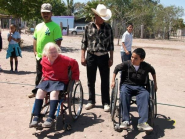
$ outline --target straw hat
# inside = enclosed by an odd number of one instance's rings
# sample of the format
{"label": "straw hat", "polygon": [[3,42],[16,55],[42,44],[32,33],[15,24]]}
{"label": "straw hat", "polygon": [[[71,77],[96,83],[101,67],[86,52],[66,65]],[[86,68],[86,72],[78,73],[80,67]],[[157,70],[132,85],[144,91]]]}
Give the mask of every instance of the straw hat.
{"label": "straw hat", "polygon": [[110,19],[112,15],[112,14],[111,10],[106,8],[105,5],[101,4],[98,4],[96,10],[93,8],[91,8],[92,11],[99,16],[104,20],[106,21]]}

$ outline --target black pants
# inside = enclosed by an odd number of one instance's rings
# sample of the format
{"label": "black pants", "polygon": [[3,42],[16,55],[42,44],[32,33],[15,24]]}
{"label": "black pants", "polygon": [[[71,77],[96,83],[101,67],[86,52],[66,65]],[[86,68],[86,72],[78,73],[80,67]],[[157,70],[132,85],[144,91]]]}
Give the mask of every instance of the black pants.
{"label": "black pants", "polygon": [[99,69],[101,80],[101,93],[102,105],[107,104],[109,105],[110,103],[109,87],[109,83],[110,69],[108,63],[109,59],[109,55],[107,54],[102,56],[98,56],[88,53],[87,54],[87,59],[86,57],[87,63],[87,77],[88,81],[89,95],[89,102],[93,104],[95,104],[95,86],[96,76],[97,66]]}
{"label": "black pants", "polygon": [[40,63],[42,59],[38,59],[40,60],[36,60],[36,74],[35,85],[37,86],[39,83],[42,77],[42,65]]}

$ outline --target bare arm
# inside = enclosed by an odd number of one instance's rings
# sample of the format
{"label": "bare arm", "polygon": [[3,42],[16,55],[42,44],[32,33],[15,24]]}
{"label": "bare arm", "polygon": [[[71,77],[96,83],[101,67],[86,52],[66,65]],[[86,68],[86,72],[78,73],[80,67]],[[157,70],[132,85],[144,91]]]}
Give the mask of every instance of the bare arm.
{"label": "bare arm", "polygon": [[157,89],[157,85],[156,74],[154,74],[152,75],[154,82],[155,91],[157,91],[158,87]]}
{"label": "bare arm", "polygon": [[60,48],[61,45],[61,41],[63,40],[57,40],[56,43]]}
{"label": "bare arm", "polygon": [[8,41],[10,42],[12,38],[11,33],[11,31],[8,37]]}
{"label": "bare arm", "polygon": [[86,50],[85,49],[81,49],[81,64],[84,66],[88,65],[86,63],[85,54]]}
{"label": "bare arm", "polygon": [[129,55],[129,51],[127,50],[124,42],[122,42],[122,46],[126,54]]}
{"label": "bare arm", "polygon": [[33,49],[35,57],[37,54],[37,49],[36,51],[37,44],[37,40],[34,39],[33,42]]}
{"label": "bare arm", "polygon": [[111,86],[111,88],[114,88],[115,84],[115,82],[116,74],[114,72],[113,74]]}

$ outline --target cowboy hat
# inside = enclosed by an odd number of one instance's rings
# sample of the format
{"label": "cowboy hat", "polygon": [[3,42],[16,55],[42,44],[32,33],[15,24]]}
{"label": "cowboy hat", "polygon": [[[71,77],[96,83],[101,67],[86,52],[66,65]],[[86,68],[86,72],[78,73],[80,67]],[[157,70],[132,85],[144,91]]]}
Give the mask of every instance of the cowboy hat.
{"label": "cowboy hat", "polygon": [[92,11],[99,16],[104,20],[106,21],[110,19],[112,15],[112,14],[111,10],[106,8],[105,5],[101,4],[98,4],[96,8],[96,10],[93,8],[91,8]]}

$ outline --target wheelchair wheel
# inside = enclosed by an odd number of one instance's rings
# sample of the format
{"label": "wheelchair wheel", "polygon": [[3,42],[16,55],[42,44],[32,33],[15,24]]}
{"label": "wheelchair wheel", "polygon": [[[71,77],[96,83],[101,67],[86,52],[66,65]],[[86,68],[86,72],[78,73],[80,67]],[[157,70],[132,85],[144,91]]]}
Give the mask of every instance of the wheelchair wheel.
{"label": "wheelchair wheel", "polygon": [[149,105],[149,111],[148,120],[148,124],[153,127],[154,125],[154,116],[155,118],[154,109],[154,104],[152,100],[150,100]]}
{"label": "wheelchair wheel", "polygon": [[157,115],[157,101],[156,92],[154,86],[154,81],[150,81],[150,91],[151,97],[153,101],[154,107],[154,117],[158,116]]}
{"label": "wheelchair wheel", "polygon": [[69,107],[68,105],[69,109],[69,114],[73,120],[79,119],[78,118],[80,115],[82,110],[83,104],[83,90],[80,80],[78,83],[72,84],[74,85],[72,90],[70,91],[69,96],[69,105],[68,103]]}
{"label": "wheelchair wheel", "polygon": [[115,82],[115,86],[112,90],[111,99],[111,112],[110,110],[111,114],[112,121],[114,121],[114,117],[115,113],[117,100],[118,88],[118,80],[117,78]]}

